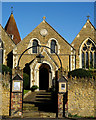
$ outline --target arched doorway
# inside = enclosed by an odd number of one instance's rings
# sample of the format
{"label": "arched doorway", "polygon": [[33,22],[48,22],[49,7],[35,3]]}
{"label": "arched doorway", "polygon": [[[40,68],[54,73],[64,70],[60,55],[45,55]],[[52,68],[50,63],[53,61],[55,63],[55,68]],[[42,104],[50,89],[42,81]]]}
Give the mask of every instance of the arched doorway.
{"label": "arched doorway", "polygon": [[40,66],[39,71],[39,90],[48,90],[49,88],[49,81],[50,77],[51,69],[49,65],[45,63],[44,63]]}

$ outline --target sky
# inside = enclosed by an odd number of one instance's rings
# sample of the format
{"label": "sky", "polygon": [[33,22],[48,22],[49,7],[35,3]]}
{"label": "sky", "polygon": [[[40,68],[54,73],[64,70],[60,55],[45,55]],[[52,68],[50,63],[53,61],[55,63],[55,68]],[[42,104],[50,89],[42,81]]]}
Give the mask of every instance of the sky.
{"label": "sky", "polygon": [[13,6],[13,12],[16,23],[21,37],[21,39],[25,38],[31,31],[43,21],[43,16],[47,17],[46,18],[46,21],[65,39],[70,43],[72,42],[83,26],[86,22],[87,18],[86,16],[88,15],[90,16],[90,20],[93,25],[94,25],[94,10],[95,12],[94,6],[94,2],[2,2],[2,23],[1,23],[4,28],[8,20],[11,13],[11,6]]}

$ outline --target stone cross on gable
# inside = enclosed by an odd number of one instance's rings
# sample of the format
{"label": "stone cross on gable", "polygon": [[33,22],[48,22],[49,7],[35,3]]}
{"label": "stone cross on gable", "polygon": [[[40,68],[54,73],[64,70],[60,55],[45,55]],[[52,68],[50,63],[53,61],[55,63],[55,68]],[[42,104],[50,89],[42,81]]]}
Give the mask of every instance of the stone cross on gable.
{"label": "stone cross on gable", "polygon": [[11,8],[11,14],[13,14],[13,5]]}
{"label": "stone cross on gable", "polygon": [[44,15],[43,19],[45,22],[46,17]]}
{"label": "stone cross on gable", "polygon": [[89,17],[90,17],[88,14],[87,18],[89,21]]}

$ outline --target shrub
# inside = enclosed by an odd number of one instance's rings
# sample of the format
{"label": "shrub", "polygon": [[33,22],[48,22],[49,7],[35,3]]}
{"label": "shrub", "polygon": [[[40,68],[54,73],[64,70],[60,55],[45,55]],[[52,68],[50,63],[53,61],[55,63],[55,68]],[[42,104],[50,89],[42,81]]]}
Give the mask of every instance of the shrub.
{"label": "shrub", "polygon": [[75,70],[68,72],[68,77],[72,76],[73,77],[77,76],[75,77],[82,77],[80,78],[85,77],[92,77],[92,73],[90,71],[83,69],[75,69]]}
{"label": "shrub", "polygon": [[12,71],[11,68],[7,67],[9,66],[3,65],[2,66],[2,72],[4,75],[4,72],[7,73],[9,72],[10,75],[12,75]]}
{"label": "shrub", "polygon": [[30,88],[30,84],[29,75],[25,73],[23,73],[23,83],[24,89],[29,90]]}
{"label": "shrub", "polygon": [[[23,73],[23,81],[24,89],[26,89],[26,90],[30,89],[30,81],[29,83],[30,79],[29,81],[29,75],[25,73]],[[5,73],[3,72],[8,73],[8,71],[10,75],[12,75],[12,71],[11,68],[7,67],[9,66],[3,65],[2,66],[2,71],[3,75]]]}
{"label": "shrub", "polygon": [[37,85],[33,85],[30,89],[32,90],[30,91],[33,91],[39,88]]}

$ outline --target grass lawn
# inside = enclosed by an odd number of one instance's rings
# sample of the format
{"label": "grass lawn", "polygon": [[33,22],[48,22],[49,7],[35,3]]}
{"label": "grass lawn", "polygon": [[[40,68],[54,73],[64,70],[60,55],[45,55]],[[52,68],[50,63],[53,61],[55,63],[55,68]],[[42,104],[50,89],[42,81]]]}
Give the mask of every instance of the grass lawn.
{"label": "grass lawn", "polygon": [[29,91],[31,90],[24,90],[24,95]]}

